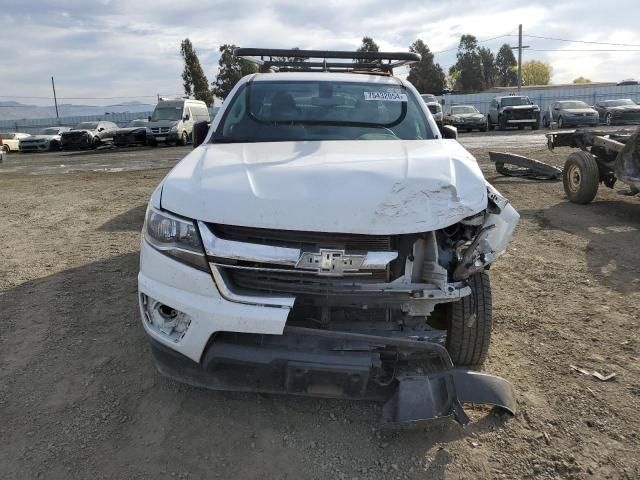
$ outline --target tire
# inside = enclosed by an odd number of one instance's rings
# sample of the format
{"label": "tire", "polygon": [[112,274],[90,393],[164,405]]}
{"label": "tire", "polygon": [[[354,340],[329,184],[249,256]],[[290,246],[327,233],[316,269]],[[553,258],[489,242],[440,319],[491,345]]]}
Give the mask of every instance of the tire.
{"label": "tire", "polygon": [[487,126],[480,128],[480,131],[483,132],[487,132],[488,128]]}
{"label": "tire", "polygon": [[188,136],[186,132],[187,131],[183,131],[179,139],[176,143],[176,145],[184,146],[187,145],[188,140]]}
{"label": "tire", "polygon": [[89,148],[96,149],[101,145],[101,139],[97,136],[93,139],[92,144],[93,145]]}
{"label": "tire", "polygon": [[59,142],[55,141],[50,141],[48,151],[52,152],[53,151],[57,151],[61,150],[61,146],[60,146]]}
{"label": "tire", "polygon": [[454,303],[448,304],[447,315],[447,335],[446,346],[454,365],[475,368],[479,367],[484,363],[490,344],[492,325],[492,297],[489,276],[485,270],[472,275],[467,282],[472,290],[471,294]]}
{"label": "tire", "polygon": [[608,127],[609,126],[613,125],[612,121],[612,117],[611,113],[607,113],[605,117],[605,123]]}
{"label": "tire", "polygon": [[549,128],[550,124],[550,123],[545,115],[542,120],[542,121],[544,128]]}
{"label": "tire", "polygon": [[565,193],[571,202],[579,204],[589,204],[595,197],[598,190],[600,179],[600,175],[598,165],[594,157],[590,153],[583,151],[579,151],[571,154],[566,161],[563,170],[563,185]]}
{"label": "tire", "polygon": [[558,127],[559,129],[563,128],[564,124],[564,121],[561,115],[558,119]]}
{"label": "tire", "polygon": [[12,150],[10,148],[7,144],[3,144],[2,147],[1,147],[4,152],[8,153]]}
{"label": "tire", "polygon": [[507,125],[505,117],[502,117],[502,116],[498,118],[498,126],[499,130],[503,131],[507,129],[506,128]]}

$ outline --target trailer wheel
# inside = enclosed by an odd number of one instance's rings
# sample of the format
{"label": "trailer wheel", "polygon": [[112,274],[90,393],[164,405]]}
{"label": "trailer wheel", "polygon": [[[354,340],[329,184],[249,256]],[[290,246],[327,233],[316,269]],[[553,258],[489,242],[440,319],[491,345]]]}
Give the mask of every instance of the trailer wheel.
{"label": "trailer wheel", "polygon": [[467,282],[472,290],[471,294],[454,303],[448,304],[447,313],[447,335],[446,346],[454,364],[458,366],[479,367],[484,363],[490,344],[492,324],[492,300],[489,276],[485,270],[472,275]]}
{"label": "trailer wheel", "polygon": [[583,151],[579,151],[571,154],[566,160],[563,171],[563,184],[565,192],[571,202],[579,204],[586,204],[592,201],[595,197],[599,188],[600,177],[598,165],[594,157],[590,153]]}

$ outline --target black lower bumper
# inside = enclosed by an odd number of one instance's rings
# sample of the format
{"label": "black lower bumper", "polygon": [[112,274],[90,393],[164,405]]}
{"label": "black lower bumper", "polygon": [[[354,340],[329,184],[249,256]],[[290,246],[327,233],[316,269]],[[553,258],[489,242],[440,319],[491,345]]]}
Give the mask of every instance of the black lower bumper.
{"label": "black lower bumper", "polygon": [[[383,412],[383,425],[393,428],[408,428],[417,426],[427,421],[452,416],[461,424],[466,424],[468,419],[462,408],[463,403],[493,405],[515,415],[516,402],[512,386],[504,379],[490,375],[454,368],[446,349],[439,344],[407,337],[387,337],[293,327],[286,327],[284,335],[219,334],[210,343],[199,364],[152,339],[151,346],[160,372],[167,377],[196,386],[217,390],[246,391],[382,401],[386,402]],[[421,366],[417,367],[408,360],[419,357]],[[394,365],[392,369],[387,368],[390,361]]]}

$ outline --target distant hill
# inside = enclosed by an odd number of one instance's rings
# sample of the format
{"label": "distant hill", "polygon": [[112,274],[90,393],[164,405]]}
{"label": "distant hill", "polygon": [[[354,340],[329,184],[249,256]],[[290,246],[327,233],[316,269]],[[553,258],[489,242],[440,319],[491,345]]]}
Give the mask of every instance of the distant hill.
{"label": "distant hill", "polygon": [[[136,101],[123,102],[116,105],[98,106],[86,105],[58,104],[59,117],[94,115],[102,115],[106,113],[145,112],[151,111],[155,108],[155,103],[151,105]],[[10,101],[0,101],[0,120],[15,120],[28,119],[49,118],[57,116],[53,105],[45,107],[40,106],[23,104],[18,102]]]}

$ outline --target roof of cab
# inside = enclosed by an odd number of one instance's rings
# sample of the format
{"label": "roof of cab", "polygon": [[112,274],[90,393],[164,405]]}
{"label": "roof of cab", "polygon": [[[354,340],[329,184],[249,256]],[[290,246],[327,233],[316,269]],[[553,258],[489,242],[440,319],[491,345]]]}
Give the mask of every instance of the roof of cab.
{"label": "roof of cab", "polygon": [[250,81],[327,81],[338,82],[361,83],[373,83],[395,85],[404,85],[404,82],[399,78],[391,76],[361,73],[323,72],[270,72],[268,73],[259,73],[252,77]]}

